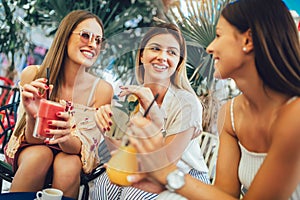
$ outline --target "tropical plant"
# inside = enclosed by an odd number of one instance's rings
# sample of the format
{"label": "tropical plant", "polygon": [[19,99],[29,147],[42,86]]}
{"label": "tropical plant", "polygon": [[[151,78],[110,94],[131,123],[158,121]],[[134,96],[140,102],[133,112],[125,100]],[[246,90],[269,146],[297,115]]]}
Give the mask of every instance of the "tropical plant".
{"label": "tropical plant", "polygon": [[177,24],[180,28],[187,42],[187,49],[188,53],[187,62],[187,72],[191,85],[192,86],[202,102],[204,106],[203,125],[204,130],[211,132],[215,132],[213,125],[216,121],[216,115],[221,103],[216,97],[217,93],[215,85],[217,81],[213,77],[213,61],[211,55],[206,53],[206,47],[212,42],[215,37],[215,28],[221,13],[221,11],[225,5],[231,2],[233,0],[176,0],[170,6],[166,15],[169,20]]}
{"label": "tropical plant", "polygon": [[[91,69],[91,72],[95,73],[99,76],[101,76],[103,70],[108,67],[111,67],[112,73],[116,74],[116,79],[121,78],[126,79],[131,76],[131,72],[134,65],[134,52],[132,51],[131,42],[128,38],[135,38],[139,32],[132,29],[147,26],[151,23],[152,17],[160,12],[158,8],[159,8],[161,4],[160,0],[108,0],[87,0],[83,1],[69,0],[60,1],[62,0],[19,0],[6,2],[5,0],[2,0],[3,7],[5,8],[6,17],[3,21],[3,23],[10,23],[10,30],[6,31],[1,30],[1,44],[0,42],[1,52],[7,53],[6,47],[9,46],[12,53],[24,46],[24,40],[20,37],[16,37],[17,32],[15,27],[20,25],[19,29],[23,34],[19,35],[26,35],[24,28],[21,23],[14,23],[13,18],[15,13],[13,8],[19,8],[23,13],[20,19],[29,26],[38,26],[47,30],[47,36],[51,36],[55,33],[58,26],[63,17],[73,10],[80,9],[88,10],[99,16],[102,20],[104,25],[105,33],[109,46],[98,61],[98,65]],[[5,35],[11,35],[8,46],[2,40],[6,39]],[[119,39],[113,40],[109,38],[115,38],[117,34]],[[14,65],[11,65],[10,71],[14,70]],[[110,55],[114,55],[112,60]],[[7,34],[7,32],[11,33],[13,34]]]}
{"label": "tropical plant", "polygon": [[12,1],[2,0],[0,3],[0,28],[1,26],[0,33],[0,53],[4,54],[8,60],[10,64],[7,69],[1,69],[4,70],[4,75],[10,79],[14,81],[15,71],[15,60],[17,55],[22,55],[25,51],[26,44],[28,43],[27,30],[28,26],[20,16],[13,15],[16,12],[22,13],[18,7],[16,2]]}

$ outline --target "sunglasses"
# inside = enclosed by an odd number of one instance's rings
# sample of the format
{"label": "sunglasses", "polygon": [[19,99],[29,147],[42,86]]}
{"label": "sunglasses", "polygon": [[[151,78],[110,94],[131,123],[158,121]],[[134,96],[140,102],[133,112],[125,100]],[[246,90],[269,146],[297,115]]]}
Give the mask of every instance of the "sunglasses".
{"label": "sunglasses", "polygon": [[75,34],[79,34],[80,36],[81,41],[85,43],[91,42],[94,39],[96,43],[97,47],[99,47],[100,48],[102,43],[104,39],[104,38],[101,37],[103,36],[97,35],[89,31],[85,30],[81,30],[80,32],[72,32]]}

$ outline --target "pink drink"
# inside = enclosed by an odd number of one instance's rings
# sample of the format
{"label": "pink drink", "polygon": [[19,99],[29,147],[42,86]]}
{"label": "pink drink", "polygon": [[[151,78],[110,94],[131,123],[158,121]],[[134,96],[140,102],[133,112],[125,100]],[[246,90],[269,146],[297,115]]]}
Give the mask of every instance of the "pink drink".
{"label": "pink drink", "polygon": [[49,125],[48,124],[48,120],[60,120],[60,118],[55,114],[58,112],[64,112],[65,108],[64,106],[58,103],[51,101],[43,99],[40,102],[39,109],[36,121],[33,135],[34,137],[42,139],[51,138],[53,137],[53,134],[48,134],[44,131],[47,129],[54,129],[57,127]]}

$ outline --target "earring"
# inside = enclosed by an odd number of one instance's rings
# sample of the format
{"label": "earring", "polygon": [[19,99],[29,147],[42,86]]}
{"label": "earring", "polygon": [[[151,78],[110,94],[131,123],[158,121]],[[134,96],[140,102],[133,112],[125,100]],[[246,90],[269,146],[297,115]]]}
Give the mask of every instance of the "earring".
{"label": "earring", "polygon": [[248,48],[244,47],[241,49],[245,52],[248,50],[246,49]]}

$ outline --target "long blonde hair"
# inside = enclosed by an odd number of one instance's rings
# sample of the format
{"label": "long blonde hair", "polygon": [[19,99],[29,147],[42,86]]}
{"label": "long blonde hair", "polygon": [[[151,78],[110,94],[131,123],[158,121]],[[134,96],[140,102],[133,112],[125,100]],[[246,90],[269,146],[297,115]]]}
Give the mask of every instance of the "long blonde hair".
{"label": "long blonde hair", "polygon": [[184,89],[194,94],[196,94],[195,93],[190,84],[187,76],[186,69],[186,62],[187,56],[185,39],[183,37],[180,30],[179,29],[176,25],[168,23],[161,23],[163,24],[156,25],[156,26],[149,29],[141,41],[136,57],[136,65],[135,72],[137,81],[140,85],[144,83],[144,73],[145,73],[144,69],[143,64],[141,61],[141,57],[145,48],[146,45],[151,38],[157,35],[164,34],[169,34],[173,35],[178,42],[180,46],[180,59],[177,67],[175,72],[172,76],[171,79],[171,83],[177,87],[181,89]]}

